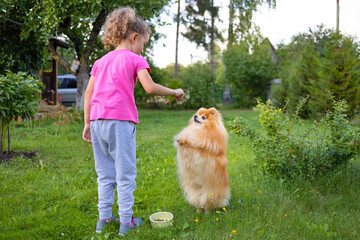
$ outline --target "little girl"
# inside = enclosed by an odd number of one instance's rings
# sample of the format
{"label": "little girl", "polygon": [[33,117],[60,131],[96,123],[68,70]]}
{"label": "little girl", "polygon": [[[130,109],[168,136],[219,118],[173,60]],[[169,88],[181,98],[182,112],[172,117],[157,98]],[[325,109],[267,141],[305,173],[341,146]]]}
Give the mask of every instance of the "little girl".
{"label": "little girl", "polygon": [[95,161],[95,167],[98,177],[98,193],[99,197],[98,204],[99,218],[96,228],[98,234],[111,220],[115,220],[111,210],[114,202],[114,191],[117,187],[120,222],[119,235],[123,235],[130,229],[142,224],[142,219],[133,217],[134,193],[136,185],[135,179],[136,175],[136,162],[135,125],[139,123],[137,110],[134,97],[134,89],[138,78],[146,92],[154,95],[175,96],[179,102],[184,97],[183,89],[170,89],[153,82],[149,74],[150,70],[149,66],[145,59],[140,55],[148,41],[151,32],[148,26],[141,18],[137,16],[132,8],[126,7],[114,10],[106,20],[103,41],[106,50],[112,44],[116,49],[110,52],[94,63],[89,82],[84,97],[84,118],[85,126],[83,132],[83,139],[88,142],[92,142]]}

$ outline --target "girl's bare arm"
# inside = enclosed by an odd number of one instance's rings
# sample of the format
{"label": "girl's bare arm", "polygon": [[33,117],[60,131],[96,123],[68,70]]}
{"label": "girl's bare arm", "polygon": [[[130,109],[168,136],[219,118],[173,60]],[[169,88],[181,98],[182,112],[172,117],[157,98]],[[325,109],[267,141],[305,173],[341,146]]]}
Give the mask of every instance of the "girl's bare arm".
{"label": "girl's bare arm", "polygon": [[181,89],[171,89],[163,86],[154,82],[148,72],[147,69],[143,69],[138,72],[138,74],[139,80],[141,84],[146,92],[153,95],[166,96],[172,96],[176,97],[179,101],[183,98],[184,94],[183,90]]}

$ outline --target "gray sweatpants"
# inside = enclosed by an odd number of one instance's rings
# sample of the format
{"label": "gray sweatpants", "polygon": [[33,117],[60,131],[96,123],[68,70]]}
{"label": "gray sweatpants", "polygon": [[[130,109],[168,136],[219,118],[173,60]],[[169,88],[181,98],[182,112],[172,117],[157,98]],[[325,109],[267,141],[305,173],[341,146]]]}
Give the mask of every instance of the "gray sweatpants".
{"label": "gray sweatpants", "polygon": [[98,120],[90,122],[92,143],[93,147],[95,162],[95,167],[98,177],[98,195],[99,201],[98,203],[99,219],[110,219],[112,215],[112,207],[114,203],[114,192],[116,186],[117,188],[120,221],[123,223],[129,223],[133,214],[134,197],[133,193],[136,187],[136,144],[135,140],[136,128],[133,122],[114,120]]}

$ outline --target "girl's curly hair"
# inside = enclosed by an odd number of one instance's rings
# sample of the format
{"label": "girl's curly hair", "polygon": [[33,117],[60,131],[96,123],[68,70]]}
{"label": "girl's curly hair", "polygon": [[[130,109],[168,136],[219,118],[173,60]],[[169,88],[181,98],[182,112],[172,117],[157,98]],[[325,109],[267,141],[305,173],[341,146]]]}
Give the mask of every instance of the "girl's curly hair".
{"label": "girl's curly hair", "polygon": [[150,35],[151,31],[149,27],[142,18],[138,17],[135,13],[135,10],[129,7],[121,7],[114,10],[109,16],[106,21],[104,34],[102,38],[103,43],[105,49],[109,49],[111,45],[116,47],[121,41],[125,39],[130,35],[135,32],[141,35]]}

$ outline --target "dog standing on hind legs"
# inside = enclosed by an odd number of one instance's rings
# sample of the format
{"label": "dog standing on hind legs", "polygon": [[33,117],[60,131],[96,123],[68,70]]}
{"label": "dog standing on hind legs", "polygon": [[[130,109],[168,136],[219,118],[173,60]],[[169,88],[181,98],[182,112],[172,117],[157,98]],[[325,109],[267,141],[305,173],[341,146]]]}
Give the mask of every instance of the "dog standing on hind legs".
{"label": "dog standing on hind legs", "polygon": [[229,179],[227,171],[227,164],[226,151],[228,134],[223,124],[221,114],[214,108],[206,109],[201,107],[194,116],[189,120],[189,125],[180,132],[175,138],[175,145],[177,148],[178,170],[180,183],[184,191],[186,198],[189,203],[197,208],[197,212],[209,211],[215,208],[227,206],[230,196],[230,192]]}

